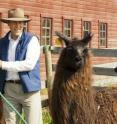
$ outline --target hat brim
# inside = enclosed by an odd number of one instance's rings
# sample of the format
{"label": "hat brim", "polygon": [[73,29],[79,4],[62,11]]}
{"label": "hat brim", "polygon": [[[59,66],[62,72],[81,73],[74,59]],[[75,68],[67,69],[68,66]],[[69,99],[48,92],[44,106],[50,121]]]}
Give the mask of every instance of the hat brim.
{"label": "hat brim", "polygon": [[0,21],[5,23],[9,23],[9,22],[13,21],[26,22],[30,21],[32,19],[22,18],[2,18]]}

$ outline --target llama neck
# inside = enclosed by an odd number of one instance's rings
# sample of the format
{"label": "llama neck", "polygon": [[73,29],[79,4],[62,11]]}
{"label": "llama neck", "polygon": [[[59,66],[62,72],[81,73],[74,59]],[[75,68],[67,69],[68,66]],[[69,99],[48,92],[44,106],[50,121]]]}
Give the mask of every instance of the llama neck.
{"label": "llama neck", "polygon": [[78,77],[79,81],[83,83],[82,84],[90,86],[92,81],[92,68],[91,59],[90,55],[88,56],[87,57],[85,61],[84,67],[81,69],[80,73],[75,74],[78,75],[75,77]]}

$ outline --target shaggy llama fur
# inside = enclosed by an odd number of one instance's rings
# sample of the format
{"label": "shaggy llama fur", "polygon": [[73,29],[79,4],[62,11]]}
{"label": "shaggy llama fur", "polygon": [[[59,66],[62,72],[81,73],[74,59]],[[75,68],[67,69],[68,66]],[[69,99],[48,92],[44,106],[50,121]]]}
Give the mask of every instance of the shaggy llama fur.
{"label": "shaggy llama fur", "polygon": [[[58,61],[53,85],[51,103],[51,112],[53,123],[54,124],[115,124],[117,121],[116,113],[110,113],[115,111],[112,110],[113,101],[112,103],[112,97],[107,97],[107,96],[103,91],[102,93],[103,97],[104,98],[100,97],[99,92],[95,93],[94,90],[91,85],[92,79],[91,54],[87,47],[86,47],[88,43],[92,38],[92,34],[90,33],[86,36],[83,39],[79,40],[76,38],[72,39],[68,38],[60,33],[56,32],[57,35],[64,41],[66,46],[63,50]],[[109,107],[105,106],[101,106],[103,102],[108,103]],[[107,114],[105,115],[103,119],[103,114]]]}
{"label": "shaggy llama fur", "polygon": [[[52,96],[52,100],[51,104],[52,108],[52,112],[53,124],[94,124],[95,109],[94,103],[93,92],[91,85],[92,77],[91,60],[91,56],[90,52],[86,50],[86,55],[84,55],[84,64],[82,68],[77,70],[70,68],[71,69],[64,67],[63,63],[65,63],[64,61],[64,59],[67,63],[68,61],[66,57],[67,51],[65,48],[62,52],[58,62],[55,77],[53,87]],[[77,44],[76,39],[75,39],[73,44],[71,44],[77,46]],[[90,40],[91,38],[90,36],[85,39]],[[75,52],[73,51],[71,50],[71,52]],[[73,61],[71,60],[69,59],[69,61]],[[79,43],[81,42],[80,40]]]}

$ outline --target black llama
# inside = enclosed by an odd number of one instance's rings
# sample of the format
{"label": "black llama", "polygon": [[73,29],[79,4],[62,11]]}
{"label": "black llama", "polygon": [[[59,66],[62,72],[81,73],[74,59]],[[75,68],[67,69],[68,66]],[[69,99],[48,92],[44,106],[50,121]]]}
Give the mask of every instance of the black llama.
{"label": "black llama", "polygon": [[92,65],[91,54],[87,47],[88,43],[90,42],[92,38],[92,34],[91,33],[87,34],[84,38],[80,40],[76,38],[71,39],[58,32],[56,32],[57,36],[64,41],[64,42],[66,46],[62,51],[58,61],[54,79],[52,93],[50,111],[51,109],[52,120],[52,124],[116,124],[117,122],[117,110],[115,113],[113,105],[114,101],[109,94],[105,91],[99,91],[96,93],[94,89],[91,85],[92,79]]}
{"label": "black llama", "polygon": [[53,122],[53,124],[94,124],[95,119],[95,107],[93,95],[93,91],[91,87],[92,78],[91,55],[91,54],[87,48],[87,46],[89,42],[92,38],[92,34],[90,33],[85,37],[83,39],[79,40],[76,38],[70,39],[63,35],[57,32],[56,31],[57,36],[62,39],[65,43],[66,47],[63,50],[58,61],[54,81],[52,93],[51,107],[51,111]]}

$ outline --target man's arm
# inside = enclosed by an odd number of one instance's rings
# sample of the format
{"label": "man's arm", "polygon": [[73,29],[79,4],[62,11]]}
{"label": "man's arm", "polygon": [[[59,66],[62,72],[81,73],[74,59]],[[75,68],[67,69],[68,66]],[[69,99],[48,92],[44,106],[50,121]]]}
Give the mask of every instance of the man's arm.
{"label": "man's arm", "polygon": [[27,71],[29,71],[33,69],[35,65],[39,58],[40,54],[40,46],[38,40],[38,38],[34,36],[33,36],[30,42],[29,43],[27,48],[26,59],[21,61],[1,61],[0,59],[0,67],[4,70],[16,72]]}

